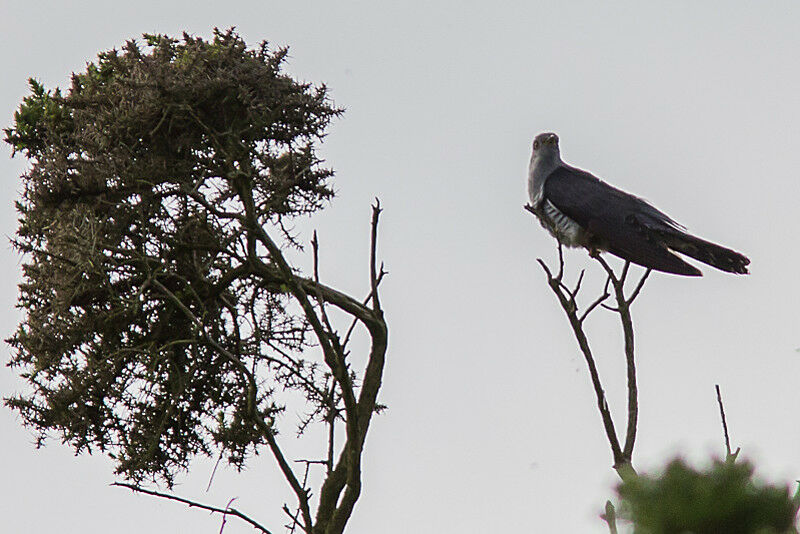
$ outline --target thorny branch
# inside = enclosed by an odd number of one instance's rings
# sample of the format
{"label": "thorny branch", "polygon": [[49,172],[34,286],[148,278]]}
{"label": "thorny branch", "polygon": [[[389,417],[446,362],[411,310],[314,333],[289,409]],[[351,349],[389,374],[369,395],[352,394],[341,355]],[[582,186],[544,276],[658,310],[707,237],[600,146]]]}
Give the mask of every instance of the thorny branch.
{"label": "thorny branch", "polygon": [[371,286],[372,308],[375,312],[380,312],[381,308],[379,299],[378,288],[379,283],[384,273],[384,266],[382,262],[378,273],[376,269],[377,261],[377,230],[379,217],[382,210],[379,199],[376,198],[373,208],[371,227],[370,256],[370,272]]}
{"label": "thorny branch", "polygon": [[227,515],[238,517],[246,522],[264,534],[273,534],[269,530],[238,510],[230,507],[230,502],[225,508],[221,508],[204,504],[170,494],[143,488],[133,484],[120,482],[113,482],[111,486],[125,487],[135,492],[155,496],[182,503],[189,506],[211,511],[213,513],[217,513],[222,514],[224,519]]}
{"label": "thorny branch", "polygon": [[[593,387],[596,395],[598,408],[611,449],[615,468],[622,479],[634,472],[631,463],[636,434],[638,413],[638,393],[636,378],[633,326],[630,307],[639,294],[650,273],[650,269],[646,270],[629,296],[625,294],[625,284],[629,275],[630,263],[626,262],[618,276],[604,259],[595,253],[590,254],[606,271],[607,278],[602,293],[586,306],[585,310],[579,311],[578,297],[584,276],[582,270],[574,287],[570,287],[563,281],[565,264],[561,245],[559,242],[558,251],[559,264],[556,276],[542,259],[536,259],[547,276],[548,285],[556,296],[569,321],[576,339],[589,369]],[[627,388],[628,392],[627,421],[624,445],[620,443],[592,351],[584,329],[584,323],[591,313],[600,306],[619,314],[623,331],[627,372]],[[613,295],[616,306],[609,306],[604,303]]]}
{"label": "thorny branch", "polygon": [[[132,40],[122,49],[101,53],[85,72],[76,74],[66,96],[31,81],[32,98],[25,98],[5,140],[32,161],[18,207],[21,217],[15,247],[28,257],[19,301],[28,312],[13,339],[15,364],[26,367],[34,393],[5,400],[39,431],[39,442],[56,430],[79,452],[99,448],[116,461],[119,472],[135,482],[151,476],[172,485],[174,474],[187,469],[192,456],[210,455],[216,446],[240,469],[253,450],[268,447],[298,501],[294,526],[308,534],[342,534],[361,489],[361,458],[382,378],[389,335],[377,290],[385,272],[377,257],[378,201],[372,207],[368,294],[364,302],[320,282],[318,240],[314,235],[314,276],[301,276],[284,255],[284,246],[300,247],[285,221],[320,210],[335,193],[328,181],[334,171],[323,167],[315,149],[331,120],[343,112],[331,105],[325,86],[296,81],[280,70],[287,50],[270,50],[266,43],[251,51],[234,30],[214,31],[214,40],[145,35],[146,50]],[[276,388],[301,391],[316,410],[312,416],[329,424],[326,476],[318,494],[316,517],[312,516],[310,481],[278,442]],[[346,345],[359,322],[371,340],[363,369],[355,370]],[[322,362],[305,359],[306,348],[315,345],[322,350]],[[334,328],[339,320],[350,325],[342,339]],[[332,431],[341,422],[344,436]]]}
{"label": "thorny branch", "polygon": [[[286,504],[283,507],[284,512],[292,519],[292,523],[286,526],[287,530],[292,534],[295,532],[295,528],[300,525],[299,519],[300,515],[300,509],[293,513],[290,510]],[[326,461],[314,460],[296,460],[295,463],[304,463],[305,467],[302,485],[306,487],[311,464],[326,464]]]}
{"label": "thorny branch", "polygon": [[263,435],[280,468],[296,495],[305,520],[308,527],[307,532],[311,531],[311,518],[308,500],[308,493],[299,483],[276,440],[274,432],[270,426],[258,412],[255,405],[257,385],[253,373],[243,364],[239,358],[217,342],[213,336],[209,335],[201,321],[168,289],[155,279],[152,283],[166,296],[175,302],[176,304],[191,321],[196,324],[203,338],[221,354],[225,355],[229,360],[237,366],[248,382],[248,405],[250,416]]}
{"label": "thorny branch", "polygon": [[[310,490],[306,487],[308,464],[303,482],[298,479],[277,442],[272,428],[255,409],[256,380],[251,371],[245,367],[237,357],[218,343],[205,329],[202,321],[177,298],[171,291],[156,280],[152,282],[163,294],[172,300],[197,327],[202,338],[236,365],[250,385],[249,402],[254,423],[262,434],[298,500],[298,512],[293,514],[283,507],[293,521],[291,529],[300,524],[306,533],[319,532],[341,533],[360,494],[360,458],[370,419],[376,408],[377,393],[380,386],[387,344],[387,331],[378,295],[378,288],[387,271],[376,265],[377,237],[380,205],[377,201],[373,208],[370,250],[370,293],[362,303],[319,282],[318,255],[318,241],[315,233],[312,243],[314,258],[313,280],[297,276],[284,258],[279,248],[256,221],[250,220],[259,240],[269,251],[270,264],[265,263],[258,256],[249,257],[256,271],[268,282],[275,281],[276,277],[287,284],[303,310],[316,335],[334,379],[330,392],[328,452],[327,460],[319,462],[328,465],[328,475],[322,486],[316,520],[311,517]],[[372,338],[372,346],[358,397],[347,365],[345,346],[357,322],[364,324]],[[346,432],[347,437],[335,468],[333,460],[333,428],[338,412],[334,395],[337,387],[344,404]],[[353,322],[349,328],[344,342],[340,342],[327,315],[325,304],[330,304],[353,316]],[[309,295],[313,296],[319,306],[312,306]],[[253,199],[245,197],[245,208]]]}
{"label": "thorny branch", "polygon": [[[325,359],[339,387],[344,404],[346,439],[336,466],[332,465],[333,443],[329,440],[328,474],[321,489],[318,508],[313,532],[341,533],[361,491],[361,453],[371,417],[375,409],[378,389],[380,385],[387,344],[387,330],[377,296],[377,288],[384,274],[382,266],[379,271],[376,266],[377,230],[380,207],[377,202],[373,207],[370,270],[371,275],[370,284],[373,305],[371,309],[347,297],[346,302],[342,302],[342,295],[327,288],[316,280],[313,287],[315,293],[325,301],[349,313],[366,327],[372,339],[372,345],[357,401],[355,392],[346,362],[345,343],[338,343],[338,337],[325,335],[332,334],[331,328],[325,331],[318,316],[307,314],[314,309],[306,303],[307,281],[294,285],[293,289],[316,333],[326,355]],[[279,251],[265,242],[274,262]],[[282,261],[281,257],[277,262],[280,268]],[[330,415],[333,424],[335,412]],[[281,268],[285,275],[289,276],[285,269]]]}
{"label": "thorny branch", "polygon": [[[327,524],[327,528],[315,530],[315,533],[341,533],[361,490],[360,473],[361,454],[369,423],[376,408],[377,395],[381,380],[388,340],[388,332],[382,311],[377,300],[373,298],[373,308],[362,314],[355,314],[368,330],[373,341],[363,378],[357,406],[358,432],[354,440],[349,434],[335,467],[328,475],[322,487],[316,520],[318,524]],[[380,211],[380,207],[377,201],[373,208],[371,250],[375,250],[377,246],[377,230]],[[383,269],[378,270],[374,262],[374,254],[372,254],[371,277],[372,296],[377,295],[377,288],[382,277]],[[347,420],[353,417],[345,404]]]}

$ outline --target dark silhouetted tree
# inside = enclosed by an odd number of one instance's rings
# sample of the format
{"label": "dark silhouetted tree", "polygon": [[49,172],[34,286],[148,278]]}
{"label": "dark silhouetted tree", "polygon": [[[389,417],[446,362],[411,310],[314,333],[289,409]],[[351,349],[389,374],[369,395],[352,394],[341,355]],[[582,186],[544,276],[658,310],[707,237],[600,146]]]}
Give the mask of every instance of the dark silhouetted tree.
{"label": "dark silhouetted tree", "polygon": [[[321,283],[316,269],[318,245],[313,239],[314,273],[303,274],[291,264],[284,251],[300,245],[288,229],[293,218],[319,210],[333,195],[330,172],[314,153],[330,121],[342,112],[331,104],[326,88],[298,82],[281,71],[286,49],[271,50],[265,42],[253,50],[232,30],[215,32],[212,40],[145,35],[143,46],[131,40],[122,49],[105,52],[72,79],[69,91],[49,90],[31,79],[31,94],[21,103],[12,127],[5,130],[7,143],[30,160],[23,182],[15,246],[25,257],[19,302],[25,317],[9,341],[15,352],[10,364],[19,369],[31,390],[5,400],[43,440],[54,433],[78,452],[99,450],[111,457],[130,488],[179,499],[138,485],[147,480],[171,484],[194,456],[222,456],[239,469],[256,452],[269,449],[298,501],[284,507],[293,525],[310,534],[342,533],[361,491],[361,456],[372,416],[380,407],[377,401],[387,346],[387,330],[377,290],[384,273],[376,258],[379,205],[373,207],[369,287],[367,299],[355,298]],[[312,424],[327,425],[328,449],[319,455],[327,476],[313,494],[300,468],[285,455],[277,439],[283,396],[300,393],[308,416],[299,422],[301,430]],[[351,355],[348,344],[355,327],[369,335],[366,355]],[[268,530],[234,509],[205,508],[240,516],[262,531]],[[333,438],[336,425],[344,426],[343,440]]]}

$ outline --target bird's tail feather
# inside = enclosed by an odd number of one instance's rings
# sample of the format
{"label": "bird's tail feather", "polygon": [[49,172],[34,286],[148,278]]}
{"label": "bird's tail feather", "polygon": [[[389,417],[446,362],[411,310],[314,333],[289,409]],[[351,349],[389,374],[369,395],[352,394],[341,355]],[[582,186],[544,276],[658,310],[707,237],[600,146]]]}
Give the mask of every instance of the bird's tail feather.
{"label": "bird's tail feather", "polygon": [[672,253],[668,248],[662,245],[647,241],[645,245],[640,243],[638,247],[628,247],[624,248],[616,247],[609,247],[607,251],[623,259],[650,269],[673,274],[688,276],[702,276],[701,271],[681,258],[677,255]]}
{"label": "bird's tail feather", "polygon": [[686,255],[711,266],[724,271],[739,274],[748,274],[748,265],[750,261],[747,257],[735,251],[707,241],[683,232],[664,232],[663,237],[665,245],[675,251]]}

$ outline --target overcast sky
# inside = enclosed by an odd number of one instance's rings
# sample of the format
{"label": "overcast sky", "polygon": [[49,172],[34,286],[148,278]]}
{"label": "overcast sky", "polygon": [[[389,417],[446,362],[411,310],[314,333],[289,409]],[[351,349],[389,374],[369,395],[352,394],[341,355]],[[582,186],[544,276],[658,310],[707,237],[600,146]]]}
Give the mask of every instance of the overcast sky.
{"label": "overcast sky", "polygon": [[[379,2],[154,2],[0,2],[0,125],[7,127],[32,75],[51,87],[68,85],[69,76],[100,52],[146,32],[210,34],[211,28],[235,26],[251,46],[262,40],[292,47],[287,70],[303,80],[327,83],[336,103],[348,109],[331,130],[321,153],[335,170],[338,195],[329,208],[300,225],[321,232],[323,278],[354,295],[366,293],[369,204],[377,195],[384,206],[380,252],[390,272],[382,291],[392,339],[380,399],[390,409],[374,420],[366,445],[363,488],[348,533],[607,532],[598,517],[617,480],[588,375],[570,330],[534,259],[555,260],[554,240],[522,209],[531,139],[542,130],[558,132],[564,159],[648,200],[699,235],[745,252],[752,260],[750,277],[733,276],[706,268],[700,280],[655,273],[634,307],[640,394],[640,423],[633,464],[640,470],[652,470],[679,453],[699,465],[724,450],[713,384],[721,384],[732,440],[770,481],[800,479],[800,368],[798,207],[800,148],[800,5],[796,2],[665,2],[645,8],[642,2],[404,2],[388,7]],[[218,532],[219,517],[113,487],[112,464],[100,456],[77,457],[56,439],[39,451],[15,414],[0,408],[0,512],[4,532]],[[289,495],[269,456],[261,456],[243,474],[221,469],[208,493],[204,490],[214,463],[200,460],[175,491],[222,507],[234,496],[237,506],[278,533],[283,522],[280,506]],[[600,311],[589,330],[618,427],[624,427],[624,372],[619,331],[611,315]],[[0,248],[0,333],[7,338],[21,317],[14,306],[21,261],[8,245]],[[17,221],[13,207],[25,161],[0,155],[0,234],[12,236]],[[566,256],[571,277],[586,266],[590,291],[602,281],[599,267],[578,250]],[[1,368],[0,394],[26,391],[13,369]],[[251,527],[231,519],[226,533],[252,532]]]}

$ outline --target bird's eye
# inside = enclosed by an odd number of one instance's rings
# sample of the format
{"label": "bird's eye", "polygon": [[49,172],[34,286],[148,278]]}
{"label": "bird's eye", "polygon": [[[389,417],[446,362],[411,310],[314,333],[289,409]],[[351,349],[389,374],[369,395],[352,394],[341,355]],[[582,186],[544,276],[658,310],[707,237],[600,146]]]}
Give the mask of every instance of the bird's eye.
{"label": "bird's eye", "polygon": [[537,140],[533,142],[533,147],[535,150],[539,148],[539,141]]}

